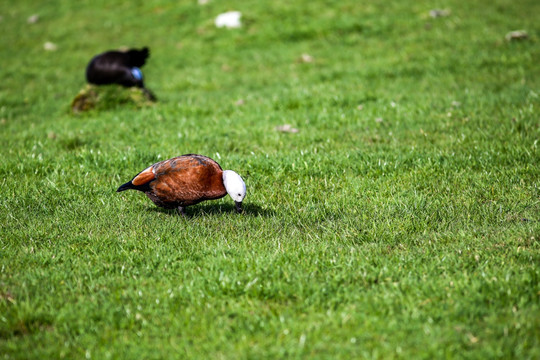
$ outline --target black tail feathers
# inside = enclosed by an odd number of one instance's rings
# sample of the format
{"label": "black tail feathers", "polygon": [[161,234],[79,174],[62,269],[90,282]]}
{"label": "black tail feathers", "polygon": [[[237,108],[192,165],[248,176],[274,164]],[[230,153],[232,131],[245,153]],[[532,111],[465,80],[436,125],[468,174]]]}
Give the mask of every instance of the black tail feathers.
{"label": "black tail feathers", "polygon": [[117,192],[120,192],[131,189],[135,189],[136,188],[132,183],[131,181],[128,182],[120,186],[117,190]]}

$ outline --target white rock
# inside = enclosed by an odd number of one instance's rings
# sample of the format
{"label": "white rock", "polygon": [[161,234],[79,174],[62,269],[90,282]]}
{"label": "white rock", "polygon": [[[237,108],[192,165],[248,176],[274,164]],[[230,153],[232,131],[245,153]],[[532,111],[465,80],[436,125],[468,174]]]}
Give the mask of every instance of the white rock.
{"label": "white rock", "polygon": [[37,23],[39,20],[39,16],[38,14],[34,14],[29,17],[28,16],[27,23],[32,24]]}
{"label": "white rock", "polygon": [[519,40],[523,40],[528,38],[528,33],[524,30],[514,30],[516,31],[512,31],[506,34],[505,39],[508,41]]}
{"label": "white rock", "polygon": [[237,11],[229,11],[231,12],[226,12],[218,15],[215,20],[215,26],[219,28],[225,27],[226,28],[240,28],[241,26],[241,22],[240,20],[241,16],[241,12]]}
{"label": "white rock", "polygon": [[43,46],[45,51],[54,51],[58,49],[57,45],[51,42],[45,42]]}
{"label": "white rock", "polygon": [[314,60],[312,56],[308,54],[305,53],[300,56],[299,61],[305,63],[312,63]]}
{"label": "white rock", "polygon": [[298,133],[299,131],[298,129],[293,127],[289,124],[283,124],[285,125],[276,126],[275,130],[280,131],[278,132],[293,133]]}
{"label": "white rock", "polygon": [[433,9],[431,10],[430,10],[429,14],[432,18],[445,17],[450,16],[451,12],[450,10],[446,9]]}

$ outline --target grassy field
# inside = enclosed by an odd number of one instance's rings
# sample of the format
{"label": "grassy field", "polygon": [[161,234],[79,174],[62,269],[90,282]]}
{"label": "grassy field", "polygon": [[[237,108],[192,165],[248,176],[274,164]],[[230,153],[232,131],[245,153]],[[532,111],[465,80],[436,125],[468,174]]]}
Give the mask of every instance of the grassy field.
{"label": "grassy field", "polygon": [[[540,1],[359,1],[217,1],[117,1],[22,0],[0,3],[0,232],[0,359],[278,359],[495,358],[540,359],[540,41]],[[186,153],[201,153],[242,174],[248,189],[243,216],[236,214],[230,197],[189,207],[187,219],[157,207],[140,192],[115,193],[117,187],[154,162]],[[150,46],[152,55],[144,69],[147,85],[160,99],[154,106],[137,106],[121,88],[103,89],[109,98],[92,111],[72,115],[69,103],[85,85],[84,68],[92,56],[110,48]],[[213,22],[217,15],[228,10],[242,10],[242,29],[217,29]],[[505,41],[507,32],[524,29],[530,38],[520,41]],[[450,16],[431,18],[428,11],[438,7],[450,10]],[[275,130],[284,123],[299,130],[295,134]],[[57,46],[53,51],[43,49],[47,41]],[[36,23],[26,21],[33,13],[40,16]]]}

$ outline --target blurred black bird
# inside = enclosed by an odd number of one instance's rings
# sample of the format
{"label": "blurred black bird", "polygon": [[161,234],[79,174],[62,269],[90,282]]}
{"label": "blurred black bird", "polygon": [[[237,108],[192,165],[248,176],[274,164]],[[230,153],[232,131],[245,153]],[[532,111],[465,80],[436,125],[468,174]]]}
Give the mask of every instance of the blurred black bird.
{"label": "blurred black bird", "polygon": [[108,51],[95,56],[88,65],[86,71],[86,76],[88,83],[97,85],[118,84],[127,87],[137,87],[142,89],[145,94],[150,100],[155,101],[156,97],[149,89],[145,88],[141,68],[145,63],[150,54],[149,48],[145,47],[139,50],[137,49],[130,49],[126,51]]}

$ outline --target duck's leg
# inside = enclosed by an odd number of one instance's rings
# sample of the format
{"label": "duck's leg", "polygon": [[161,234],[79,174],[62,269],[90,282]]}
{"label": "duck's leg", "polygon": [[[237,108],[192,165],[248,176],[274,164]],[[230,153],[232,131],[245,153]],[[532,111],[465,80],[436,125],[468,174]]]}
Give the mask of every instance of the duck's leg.
{"label": "duck's leg", "polygon": [[152,91],[148,89],[143,86],[142,89],[144,95],[148,100],[154,102],[158,100]]}
{"label": "duck's leg", "polygon": [[183,216],[185,217],[187,216],[185,211],[185,207],[179,206],[178,205],[177,210],[178,214]]}

